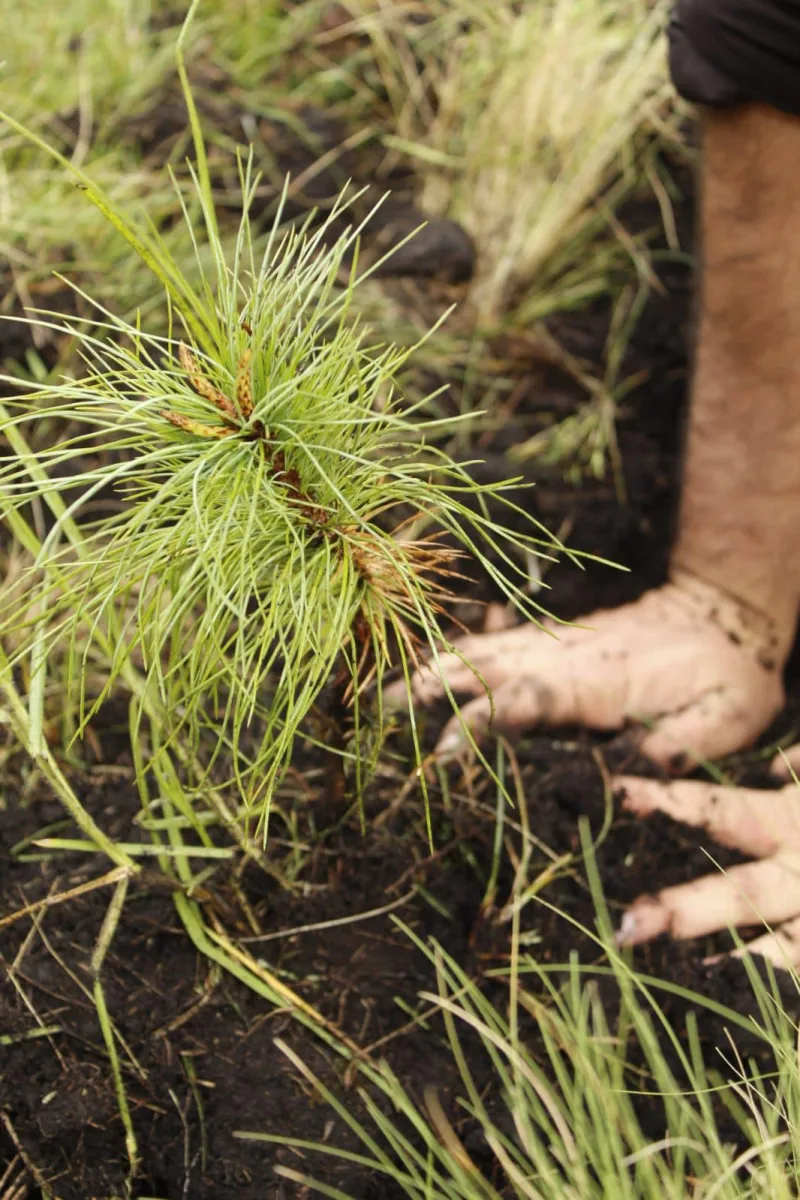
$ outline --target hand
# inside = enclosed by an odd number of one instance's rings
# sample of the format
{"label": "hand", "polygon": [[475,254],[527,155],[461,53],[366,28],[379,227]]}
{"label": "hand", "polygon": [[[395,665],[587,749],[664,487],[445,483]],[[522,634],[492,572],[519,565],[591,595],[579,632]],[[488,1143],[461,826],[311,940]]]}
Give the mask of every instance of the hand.
{"label": "hand", "polygon": [[[624,808],[643,818],[660,811],[679,821],[705,830],[713,841],[752,856],[758,861],[711,873],[690,883],[664,889],[654,895],[639,897],[624,915],[618,937],[620,944],[636,945],[665,933],[680,940],[697,937],[731,926],[762,924],[777,926],[751,942],[748,949],[783,967],[800,967],[800,789],[794,782],[776,792],[731,788],[695,781],[661,782],[626,776],[615,781],[624,794]],[[794,747],[786,757],[800,765],[800,747]],[[772,767],[789,774],[782,760]]]}
{"label": "hand", "polygon": [[783,705],[779,640],[769,621],[724,593],[688,575],[678,573],[672,582],[619,609],[595,612],[576,627],[547,622],[545,631],[529,624],[499,633],[467,636],[454,643],[458,652],[440,656],[437,670],[431,664],[416,674],[411,684],[415,699],[425,704],[445,694],[444,679],[453,692],[475,695],[445,727],[437,748],[441,755],[453,756],[467,744],[464,725],[478,738],[491,729],[513,733],[537,725],[581,724],[598,730],[616,730],[634,722],[646,726],[640,749],[654,761],[678,773],[694,762],[723,755],[744,747],[762,732]]}
{"label": "hand", "polygon": [[[596,612],[571,628],[548,622],[544,631],[527,624],[504,632],[461,638],[452,652],[416,674],[412,682],[414,698],[426,703],[445,693],[444,679],[453,692],[476,695],[447,725],[437,746],[440,754],[453,755],[466,745],[465,724],[477,738],[492,728],[513,733],[535,725],[582,724],[595,729],[615,730],[635,721],[644,726],[640,749],[654,761],[677,772],[698,761],[740,750],[762,732],[783,705],[782,659],[787,639],[764,617],[695,577],[678,573],[669,584],[620,609]],[[788,922],[754,942],[751,948],[780,962],[800,965],[800,790],[791,785],[775,794],[686,781],[665,784],[629,776],[616,781],[625,793],[624,807],[644,818],[657,810],[704,829],[716,841],[754,856],[758,861],[637,899],[622,919],[619,937],[621,944],[640,944],[664,933],[687,939],[736,924]]]}

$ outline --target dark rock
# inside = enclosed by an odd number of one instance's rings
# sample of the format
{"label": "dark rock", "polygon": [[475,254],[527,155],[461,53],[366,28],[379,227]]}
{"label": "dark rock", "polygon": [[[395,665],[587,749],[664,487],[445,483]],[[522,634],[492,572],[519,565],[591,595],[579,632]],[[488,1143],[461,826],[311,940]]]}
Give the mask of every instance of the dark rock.
{"label": "dark rock", "polygon": [[467,281],[473,274],[475,262],[475,249],[471,238],[457,222],[443,217],[427,218],[411,205],[384,205],[375,214],[372,225],[381,225],[374,238],[365,237],[366,246],[371,262],[377,262],[390,252],[390,257],[375,270],[377,276],[393,276],[408,275],[444,279],[453,283]]}

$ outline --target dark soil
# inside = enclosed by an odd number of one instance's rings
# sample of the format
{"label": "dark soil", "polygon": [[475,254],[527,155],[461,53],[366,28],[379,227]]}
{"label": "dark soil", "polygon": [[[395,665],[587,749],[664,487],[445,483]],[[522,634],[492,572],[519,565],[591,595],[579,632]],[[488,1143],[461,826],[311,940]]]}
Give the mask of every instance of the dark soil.
{"label": "dark soil", "polygon": [[[108,889],[95,890],[2,929],[0,995],[0,1181],[7,1167],[29,1180],[28,1198],[47,1194],[67,1200],[129,1196],[171,1199],[301,1197],[305,1190],[274,1175],[276,1163],[311,1170],[355,1199],[389,1200],[399,1192],[362,1168],[234,1137],[241,1130],[307,1138],[355,1148],[345,1129],[274,1045],[278,1034],[358,1112],[341,1060],[285,1012],[275,1010],[196,952],[177,916],[170,892],[155,875],[134,885],[102,973],[108,1007],[120,1037],[125,1083],[142,1157],[140,1174],[127,1194],[124,1136],[92,995],[89,961],[108,901]],[[451,799],[433,795],[435,853],[429,851],[421,796],[413,792],[394,807],[408,764],[389,758],[371,792],[364,824],[317,772],[302,779],[310,759],[300,752],[278,808],[297,819],[297,841],[309,851],[296,863],[279,814],[273,818],[271,852],[290,889],[250,867],[233,877],[220,868],[209,880],[201,903],[232,935],[289,930],[385,907],[421,886],[396,912],[422,939],[435,939],[500,1001],[504,991],[486,973],[508,962],[509,929],[482,907],[493,840],[491,792],[475,779],[472,791],[454,774]],[[554,472],[536,471],[535,511],[551,530],[569,520],[571,545],[627,565],[631,573],[558,565],[548,578],[547,606],[564,617],[627,600],[663,579],[674,511],[686,373],[690,271],[674,262],[661,266],[664,294],[654,294],[633,339],[626,370],[648,372],[648,381],[628,400],[618,428],[628,502],[620,505],[612,478],[569,488]],[[433,967],[387,914],[249,945],[267,966],[364,1048],[376,1044],[416,1099],[433,1083],[447,1107],[460,1088],[439,1024],[406,1029],[419,992],[435,985]],[[533,829],[556,854],[579,851],[579,817],[600,832],[605,812],[598,748],[613,767],[625,760],[624,745],[569,729],[555,737],[535,734],[517,746]],[[108,865],[82,857],[38,860],[32,846],[19,847],[63,817],[29,764],[8,751],[3,772],[0,914],[99,876]],[[704,874],[709,865],[696,833],[657,819],[644,824],[617,814],[596,858],[612,916],[639,892]],[[71,778],[93,814],[114,837],[135,840],[138,804],[124,734],[111,713],[92,730],[89,765],[70,767]],[[661,942],[637,953],[635,962],[655,977],[685,985],[741,1011],[752,1008],[749,985],[739,965],[702,966],[704,956],[729,944],[727,936],[683,946]],[[519,364],[520,397],[512,420],[486,449],[489,470],[508,471],[504,452],[546,413],[566,414],[584,400],[570,379],[532,359]],[[563,963],[573,951],[588,965],[600,959],[594,942],[548,908],[529,906],[526,919],[538,962]],[[610,316],[606,305],[555,323],[553,331],[572,352],[599,362]],[[594,906],[579,868],[548,886],[546,900],[592,930]],[[704,1013],[699,1028],[709,1062],[726,1042],[723,1021]],[[800,710],[800,678],[794,665],[788,709],[765,741],[790,730]],[[478,1132],[461,1118],[458,1130],[477,1163],[491,1170]],[[641,1100],[641,1122],[655,1139],[665,1134],[658,1103]],[[682,173],[681,231],[688,246],[691,236],[691,180]],[[687,1002],[665,993],[664,1008],[676,1031],[685,1028]],[[475,1047],[472,1062],[480,1085],[491,1084],[485,1060]],[[509,869],[499,879],[497,903],[509,898]],[[425,737],[432,738],[440,714],[431,713]],[[631,224],[654,215],[631,209]],[[735,856],[714,849],[723,865]]]}

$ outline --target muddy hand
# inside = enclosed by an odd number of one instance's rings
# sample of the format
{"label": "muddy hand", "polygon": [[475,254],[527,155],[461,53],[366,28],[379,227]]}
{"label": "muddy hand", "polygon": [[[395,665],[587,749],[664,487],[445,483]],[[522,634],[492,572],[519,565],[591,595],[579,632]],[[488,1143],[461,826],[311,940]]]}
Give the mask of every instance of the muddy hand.
{"label": "muddy hand", "polygon": [[682,575],[625,607],[591,614],[580,622],[581,628],[548,624],[547,632],[527,624],[501,633],[466,636],[456,643],[459,654],[441,655],[438,671],[432,664],[414,675],[413,692],[416,701],[427,703],[445,694],[444,678],[454,693],[474,696],[445,727],[437,749],[443,755],[454,755],[467,743],[462,722],[478,737],[490,730],[513,733],[538,725],[580,724],[598,730],[618,730],[632,722],[643,725],[642,749],[651,759],[678,772],[694,761],[720,756],[746,746],[766,727],[783,703],[781,671],[774,648],[772,631],[766,619],[692,576]]}
{"label": "muddy hand", "polygon": [[[658,811],[686,824],[705,829],[712,841],[753,856],[754,861],[722,871],[716,871],[689,883],[663,889],[657,894],[639,897],[623,916],[618,937],[621,944],[635,945],[665,934],[684,940],[730,927],[765,923],[771,930],[749,944],[750,951],[762,954],[778,965],[800,967],[800,789],[794,782],[776,792],[731,788],[695,781],[660,782],[633,777],[621,777],[614,782],[623,793],[623,808],[644,818]],[[800,747],[796,747],[787,755],[794,764],[800,763]],[[786,776],[785,761],[777,760],[772,769]]]}

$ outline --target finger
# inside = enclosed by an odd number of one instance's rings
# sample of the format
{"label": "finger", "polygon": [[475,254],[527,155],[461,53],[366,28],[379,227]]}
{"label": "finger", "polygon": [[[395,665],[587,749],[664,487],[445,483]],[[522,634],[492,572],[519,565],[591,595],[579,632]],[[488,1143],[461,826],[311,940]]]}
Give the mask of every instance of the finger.
{"label": "finger", "polygon": [[478,742],[489,732],[513,734],[536,725],[565,723],[574,718],[576,703],[569,670],[564,670],[554,687],[527,676],[498,688],[491,696],[485,695],[464,705],[447,723],[437,745],[436,753],[441,757],[449,757],[457,754],[469,744],[470,734]]}
{"label": "finger", "polygon": [[714,841],[758,858],[774,855],[787,841],[800,839],[800,789],[786,788],[779,792],[725,787],[710,783],[690,781],[661,782],[635,777],[619,777],[613,782],[624,791],[623,808],[643,818],[660,811],[678,822],[705,829]]}
{"label": "finger", "polygon": [[637,899],[624,915],[617,939],[621,945],[638,945],[665,933],[676,939],[690,939],[730,927],[763,922],[771,925],[795,916],[800,910],[800,856],[794,855],[741,865],[688,883],[665,889],[653,896],[643,896]]}
{"label": "finger", "polygon": [[[451,652],[443,653],[427,661],[412,674],[410,682],[411,697],[415,702],[425,705],[443,697],[449,688],[451,692],[473,694],[485,691],[487,686],[491,687],[497,675],[497,655],[488,655],[485,645],[478,644],[478,649],[473,649],[477,640],[471,637],[458,641],[459,653]],[[384,699],[390,704],[407,706],[409,701],[409,688],[404,677],[384,688]],[[489,674],[489,679],[483,679],[486,669]]]}
{"label": "finger", "polygon": [[741,958],[746,954],[761,955],[777,967],[789,970],[800,967],[800,916],[781,925],[779,929],[767,932],[747,944],[744,948],[733,951],[728,957]]}
{"label": "finger", "polygon": [[654,729],[642,739],[641,750],[654,762],[676,772],[686,770],[690,765],[721,757],[748,745],[763,729],[765,722],[763,708],[722,689],[715,689],[679,711],[660,718]]}
{"label": "finger", "polygon": [[612,730],[621,728],[625,722],[627,692],[626,653],[624,649],[615,653],[604,651],[586,653],[568,650],[557,657],[542,658],[539,672],[518,671],[512,681],[496,687],[491,697],[485,695],[466,705],[448,723],[439,742],[438,753],[447,756],[458,753],[469,741],[464,726],[478,740],[490,730],[513,734],[538,724],[553,726],[576,724],[595,729]]}
{"label": "finger", "polygon": [[[414,672],[410,682],[410,698],[423,705],[429,704],[447,694],[447,684],[453,692],[466,693],[474,693],[485,688],[477,674],[456,654],[448,653],[440,656],[437,662],[432,660]],[[407,708],[409,701],[409,688],[404,677],[385,687],[383,695],[386,703]]]}
{"label": "finger", "polygon": [[770,766],[770,772],[779,779],[790,780],[800,779],[800,744],[796,744],[775,756]]}
{"label": "finger", "polygon": [[[542,620],[540,627],[531,622],[495,634],[468,635],[453,642],[457,653],[442,654],[424,664],[412,677],[412,696],[417,701],[425,705],[446,695],[448,686],[452,692],[477,695],[489,688],[499,688],[523,675],[552,674],[559,669],[565,651],[578,640],[586,637],[586,629],[575,626],[562,626],[551,620]],[[384,696],[389,703],[407,704],[407,691],[403,679],[384,689]]]}

